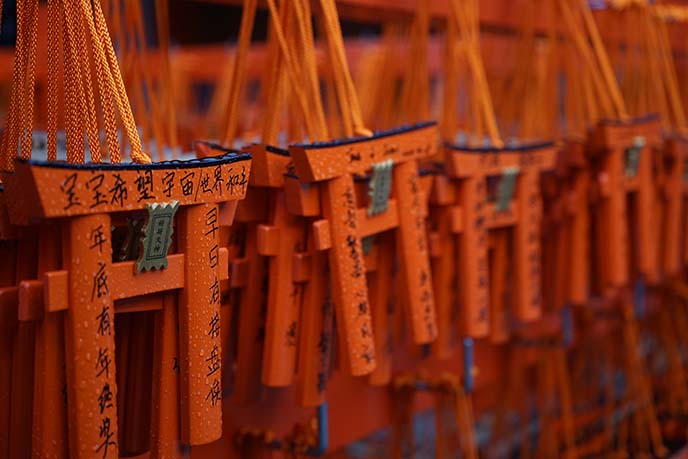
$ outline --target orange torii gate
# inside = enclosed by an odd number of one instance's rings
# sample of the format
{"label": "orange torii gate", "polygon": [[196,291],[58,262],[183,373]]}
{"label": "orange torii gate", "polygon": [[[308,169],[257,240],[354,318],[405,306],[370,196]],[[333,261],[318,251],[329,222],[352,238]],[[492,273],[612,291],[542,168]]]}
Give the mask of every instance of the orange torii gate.
{"label": "orange torii gate", "polygon": [[[590,134],[589,149],[593,155],[592,167],[599,193],[599,204],[595,212],[597,227],[595,239],[598,266],[597,275],[601,281],[600,290],[627,286],[635,273],[642,276],[651,284],[659,282],[660,262],[657,223],[657,195],[653,170],[654,159],[653,154],[661,145],[661,129],[659,121],[655,116],[622,122],[601,122]],[[629,205],[629,197],[634,197],[634,205]]]}
{"label": "orange torii gate", "polygon": [[[549,142],[535,145],[501,148],[469,148],[447,144],[445,148],[447,176],[437,176],[431,193],[432,240],[436,240],[438,249],[433,252],[437,268],[433,275],[437,277],[436,292],[440,324],[451,324],[453,298],[457,298],[460,309],[458,315],[460,335],[469,338],[486,337],[490,331],[490,313],[503,314],[503,301],[491,294],[490,279],[499,283],[501,289],[506,288],[504,275],[491,266],[488,259],[488,233],[491,229],[510,228],[513,252],[510,257],[504,246],[500,256],[506,263],[511,259],[514,276],[515,292],[513,313],[518,320],[526,322],[536,320],[541,314],[540,224],[542,216],[539,173],[553,169],[555,162],[555,146]],[[440,333],[437,349],[439,355],[449,355],[456,340],[451,338],[451,329],[447,326]],[[488,177],[501,177],[501,183],[494,203],[488,199]],[[501,327],[506,327],[505,317],[494,317],[493,322]],[[507,269],[505,265],[497,267],[499,271]],[[470,356],[465,356],[468,362],[473,360]]]}
{"label": "orange torii gate", "polygon": [[[329,249],[330,271],[332,283],[332,297],[337,313],[340,335],[344,340],[353,375],[369,374],[375,367],[375,346],[365,274],[366,270],[361,242],[362,238],[390,229],[397,228],[397,243],[407,296],[406,303],[414,341],[418,343],[428,343],[435,338],[437,331],[424,217],[423,199],[416,160],[426,158],[433,154],[436,147],[437,129],[435,123],[423,123],[410,127],[379,132],[372,137],[294,146],[289,149],[294,162],[294,169],[306,193],[310,192],[320,205],[323,219],[314,223],[316,247],[320,250]],[[383,212],[368,214],[366,209],[358,207],[353,175],[365,173],[381,162],[389,163],[394,198],[390,199]],[[310,183],[319,183],[317,188]]]}
{"label": "orange torii gate", "polygon": [[[114,313],[163,309],[155,350],[157,370],[153,393],[157,408],[152,415],[164,417],[153,422],[153,457],[165,456],[163,449],[175,447],[177,441],[192,445],[211,442],[222,436],[220,312],[220,282],[228,277],[228,252],[219,242],[220,227],[231,225],[238,200],[244,198],[251,164],[250,155],[224,150],[222,156],[200,160],[163,162],[150,165],[73,164],[18,160],[14,172],[3,175],[10,224],[23,230],[41,225],[60,228],[46,243],[61,255],[62,262],[46,270],[35,280],[25,279],[17,286],[17,310],[20,321],[45,320],[63,310],[65,321],[65,351],[70,453],[72,457],[117,457],[117,393],[114,340]],[[144,217],[147,209],[148,218],[137,261],[113,261],[112,230],[130,219]],[[179,307],[179,361],[181,412],[175,413],[178,400],[173,398],[176,374],[173,366],[176,356],[176,302]],[[181,434],[175,439],[174,418],[167,419],[166,414],[181,419]],[[177,247],[168,255],[174,231]]]}

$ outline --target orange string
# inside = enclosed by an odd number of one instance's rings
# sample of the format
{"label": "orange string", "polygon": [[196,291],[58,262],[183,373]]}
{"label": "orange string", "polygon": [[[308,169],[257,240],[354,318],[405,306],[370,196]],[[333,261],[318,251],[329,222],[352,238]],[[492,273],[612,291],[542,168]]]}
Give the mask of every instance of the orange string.
{"label": "orange string", "polygon": [[[86,20],[94,53],[94,57],[96,64],[96,79],[101,102],[101,107],[107,147],[109,159],[114,162],[113,158],[119,157],[120,148],[117,133],[117,127],[114,103],[115,94],[114,85],[114,81],[110,72],[102,43],[94,22]],[[87,17],[91,17],[91,10],[88,0],[80,0],[80,6],[82,11]]]}
{"label": "orange string", "polygon": [[65,102],[68,115],[66,125],[67,160],[71,163],[84,163],[84,142],[82,117],[85,112],[82,82],[80,73],[79,56],[85,50],[79,50],[79,45],[76,39],[74,27],[75,15],[75,3],[68,0],[62,0],[62,6],[64,13],[63,27],[65,39],[66,67],[65,85],[66,97]]}
{"label": "orange string", "polygon": [[245,0],[242,12],[242,17],[238,42],[237,50],[232,69],[230,88],[227,101],[227,120],[225,124],[224,144],[231,144],[237,135],[237,128],[239,116],[239,101],[245,82],[245,75],[246,63],[255,17],[257,6],[257,0]]}
{"label": "orange string", "polygon": [[102,155],[101,155],[99,135],[96,112],[96,104],[93,91],[93,79],[91,75],[91,65],[89,61],[89,53],[85,52],[88,48],[84,28],[86,20],[80,20],[78,5],[75,5],[76,20],[74,26],[78,48],[82,52],[77,52],[76,56],[79,62],[80,68],[76,69],[79,72],[77,78],[82,81],[84,101],[82,105],[85,110],[81,116],[85,116],[86,130],[91,157],[91,161],[97,163],[101,162]]}
{"label": "orange string", "polygon": [[373,133],[365,127],[358,97],[348,65],[345,52],[339,18],[334,0],[320,0],[324,21],[325,31],[329,45],[328,50],[330,51],[333,64],[333,70],[335,78],[339,80],[345,89],[347,95],[345,105],[339,108],[350,113],[353,131],[355,135],[369,136]]}
{"label": "orange string", "polygon": [[479,21],[477,9],[477,3],[473,0],[468,1],[450,0],[450,12],[449,21],[453,21],[456,32],[452,34],[457,43],[447,45],[454,47],[454,53],[460,52],[466,59],[471,78],[471,95],[470,99],[471,113],[470,119],[473,132],[481,142],[484,125],[493,146],[499,147],[503,145],[498,129],[494,107],[492,102],[479,47]]}
{"label": "orange string", "polygon": [[[148,96],[149,102],[147,105],[149,110],[148,119],[154,144],[155,144],[159,160],[164,160],[164,145],[169,145],[169,141],[167,138],[167,130],[163,128],[162,123],[165,118],[162,113],[163,104],[159,103],[155,95],[157,90],[157,94],[163,94],[164,88],[160,86],[154,87],[151,74],[144,66],[144,56],[148,55],[141,2],[137,0],[130,0],[128,4],[131,12],[130,19],[133,30],[135,39],[134,44],[130,49],[132,60],[142,78],[140,80],[144,83],[138,87],[143,89]],[[143,116],[146,117],[145,110]]]}
{"label": "orange string", "polygon": [[603,44],[597,27],[595,23],[587,0],[578,0],[578,5],[582,13],[586,28],[594,49],[596,59],[603,75],[606,88],[609,93],[614,106],[616,116],[622,119],[629,117],[615,77],[605,48]]}
{"label": "orange string", "polygon": [[[313,123],[312,118],[305,115],[309,112],[308,98],[298,77],[298,71],[283,28],[280,22],[280,15],[275,4],[275,0],[267,0],[270,14],[274,28],[275,36],[281,52],[290,81],[292,83],[291,88],[295,92],[297,101],[305,120],[307,134],[310,139],[317,139],[317,128]],[[287,6],[290,2],[286,2]]]}
{"label": "orange string", "polygon": [[457,114],[458,82],[458,72],[456,55],[457,37],[456,23],[453,21],[448,21],[447,25],[443,64],[444,66],[444,96],[442,100],[442,115],[440,121],[441,134],[444,139],[453,142],[455,133],[458,126]]}
{"label": "orange string", "polygon": [[679,89],[678,79],[676,73],[676,67],[673,60],[673,55],[666,25],[660,17],[651,19],[656,23],[658,39],[660,46],[660,56],[662,61],[663,75],[667,89],[668,95],[673,117],[673,128],[680,133],[685,133],[687,129],[685,112],[681,100],[681,95]]}
{"label": "orange string", "polygon": [[14,170],[14,160],[18,143],[18,119],[21,115],[21,102],[23,95],[23,90],[25,70],[25,55],[26,55],[24,42],[25,38],[26,18],[24,12],[24,1],[20,0],[16,2],[17,12],[17,29],[12,78],[12,86],[5,130],[3,134],[1,147],[2,151],[2,169],[8,171]]}
{"label": "orange string", "polygon": [[317,139],[328,139],[328,132],[320,91],[316,61],[316,57],[311,19],[311,12],[309,0],[295,0],[293,4],[297,26],[298,36],[298,43],[294,44],[300,48],[302,68],[304,74],[301,79],[306,87],[306,93],[309,99],[309,108],[308,115],[313,118],[313,123],[316,128],[316,133]]}
{"label": "orange string", "polygon": [[30,19],[30,28],[28,29],[29,47],[27,55],[27,59],[23,101],[23,112],[20,118],[22,135],[21,140],[21,157],[25,159],[30,158],[31,154],[34,110],[34,101],[36,70],[36,55],[38,28],[38,0],[31,0],[26,6],[30,7],[24,10]]}
{"label": "orange string", "polygon": [[[279,111],[285,98],[285,89],[286,76],[285,72],[269,72],[266,78],[263,82],[263,86],[267,88],[263,93],[263,105],[266,106],[263,118],[262,131],[262,141],[268,144],[272,144],[276,143],[278,135],[280,118]],[[274,68],[282,68],[283,57],[280,51],[279,45],[277,41],[274,24],[271,21],[268,38],[268,60]],[[280,15],[286,16],[284,8]]]}
{"label": "orange string", "polygon": [[[119,162],[120,154],[118,144],[113,95],[133,151],[130,157],[137,162],[151,162],[142,151],[112,46],[99,2],[55,0],[48,0],[48,49],[47,102],[48,160],[57,159],[57,137],[60,93],[57,82],[61,71],[60,54],[64,56],[64,85],[65,129],[67,140],[67,161],[82,163],[85,159],[85,136],[87,137],[93,162],[101,161],[98,113],[96,95],[101,101],[108,148],[112,162]],[[22,0],[17,3],[17,34],[12,89],[6,124],[6,131],[0,146],[0,162],[3,170],[11,170],[18,146],[23,158],[30,158],[34,115],[37,35],[38,31],[38,0]]]}
{"label": "orange string", "polygon": [[[335,93],[338,105],[342,129],[344,137],[352,137],[354,133],[353,121],[351,113],[347,108],[349,106],[346,88],[341,78],[339,77],[340,73],[338,65],[335,61],[335,52],[333,48],[334,45],[329,34],[325,33],[327,50],[328,76]],[[328,27],[323,17],[322,26],[326,32]]]}
{"label": "orange string", "polygon": [[400,121],[405,123],[428,119],[430,95],[429,84],[430,78],[427,52],[429,44],[430,17],[429,2],[425,0],[418,0],[417,7],[411,29],[409,65],[406,66],[407,75],[402,91],[402,103],[400,113]]}
{"label": "orange string", "polygon": [[[139,163],[151,163],[150,157],[143,152],[142,148],[123,81],[110,36],[107,29],[107,25],[99,2],[95,1],[93,5],[95,24],[108,61],[110,72],[114,81],[116,98],[118,104],[120,116],[122,120],[127,138],[131,146],[132,150],[130,154],[132,161]],[[119,151],[111,153],[111,161],[116,163],[121,161]]]}
{"label": "orange string", "polygon": [[61,43],[61,35],[59,31],[58,25],[60,21],[58,0],[48,0],[48,19],[49,23],[48,28],[48,92],[47,96],[48,100],[47,105],[47,159],[50,161],[55,161],[57,157],[57,135],[58,113],[58,73],[59,51]]}

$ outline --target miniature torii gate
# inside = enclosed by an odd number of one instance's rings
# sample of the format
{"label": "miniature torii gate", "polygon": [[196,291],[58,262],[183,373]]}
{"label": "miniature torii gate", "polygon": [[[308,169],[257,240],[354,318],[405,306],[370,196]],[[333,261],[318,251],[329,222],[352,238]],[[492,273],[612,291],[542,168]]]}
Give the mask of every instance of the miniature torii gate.
{"label": "miniature torii gate", "polygon": [[[249,231],[255,231],[255,235],[247,235],[239,251],[244,251],[243,255],[230,260],[231,270],[237,274],[237,279],[231,286],[242,289],[250,284],[249,290],[242,291],[239,301],[240,317],[238,365],[249,370],[245,372],[237,370],[240,393],[239,400],[255,398],[258,381],[254,378],[256,371],[249,369],[262,361],[261,382],[267,386],[279,387],[291,385],[296,364],[299,323],[300,292],[295,292],[294,267],[293,257],[306,242],[304,237],[306,221],[288,210],[289,204],[285,195],[285,173],[291,160],[286,150],[263,144],[254,144],[243,149],[252,154],[253,162],[252,174],[248,181],[252,195],[240,207],[237,219],[251,225]],[[257,328],[261,327],[259,318],[261,308],[255,305],[263,283],[263,279],[267,279],[265,328],[261,338],[257,336]],[[197,143],[197,153],[199,157],[209,157],[208,144]],[[259,257],[265,257],[268,267],[262,267]],[[256,346],[257,339],[263,342],[262,350]]]}
{"label": "miniature torii gate", "polygon": [[[347,350],[352,373],[358,375],[371,373],[375,366],[375,348],[361,242],[362,238],[398,227],[399,235],[397,239],[403,276],[406,283],[407,303],[414,341],[418,343],[428,343],[434,339],[437,332],[423,206],[416,159],[428,158],[435,150],[437,131],[435,123],[426,123],[406,128],[376,133],[373,137],[289,147],[296,174],[305,187],[314,182],[321,182],[319,189],[315,188],[324,219],[314,223],[316,247],[320,250],[329,249],[330,271],[332,282],[332,297],[337,312],[338,322]],[[385,212],[368,216],[366,209],[359,209],[352,175],[365,173],[384,160],[393,163],[391,175],[394,195]]]}
{"label": "miniature torii gate", "polygon": [[[253,164],[248,196],[238,207],[236,219],[247,226],[240,241],[239,255],[230,259],[230,272],[234,274],[231,287],[240,290],[236,304],[239,308],[237,364],[234,392],[236,402],[256,401],[261,383],[268,386],[290,386],[297,367],[321,366],[317,362],[303,357],[311,354],[301,351],[297,362],[297,348],[317,348],[321,322],[317,316],[325,299],[327,280],[322,265],[316,268],[310,265],[319,263],[307,237],[308,218],[319,214],[318,200],[314,204],[305,197],[288,172],[292,161],[287,150],[262,144],[253,144],[244,149],[252,155]],[[198,156],[206,157],[208,153],[201,143]],[[312,289],[319,290],[319,294],[313,294]],[[306,397],[300,391],[300,398]]]}
{"label": "miniature torii gate", "polygon": [[[633,304],[632,281],[639,276],[649,284],[657,284],[661,279],[662,274],[659,236],[657,178],[655,172],[655,161],[661,157],[656,153],[662,145],[660,122],[656,117],[649,116],[644,118],[601,123],[590,133],[589,146],[598,161],[592,161],[593,172],[599,192],[599,203],[594,215],[597,220],[595,239],[598,265],[596,274],[600,281],[598,289],[603,295],[602,307],[611,307],[617,310],[623,321],[624,338],[628,349],[635,349],[638,344],[638,334]],[[645,401],[639,409],[648,429],[654,453],[660,457],[666,453],[651,396],[651,389],[638,355],[629,351],[626,355],[632,390]]]}
{"label": "miniature torii gate", "polygon": [[[446,145],[448,179],[437,177],[431,197],[437,227],[432,237],[442,247],[442,240],[453,241],[453,235],[458,235],[451,255],[438,249],[434,253],[436,258],[446,258],[445,262],[437,261],[439,270],[435,275],[445,280],[436,285],[437,296],[442,298],[438,308],[442,317],[439,323],[450,323],[452,291],[449,272],[455,272],[460,309],[459,316],[461,335],[470,338],[481,338],[489,334],[490,320],[490,277],[488,258],[488,230],[494,228],[511,227],[514,252],[512,258],[516,289],[514,301],[516,318],[522,321],[533,321],[541,315],[540,225],[542,204],[539,187],[539,173],[554,168],[555,149],[553,144],[548,143],[514,148],[469,148]],[[504,193],[503,202],[488,203],[487,177],[512,175],[501,180],[514,180]],[[451,353],[451,339],[440,337],[441,354]],[[450,258],[458,259],[456,266],[452,271]]]}
{"label": "miniature torii gate", "polygon": [[[660,264],[656,216],[657,196],[653,171],[653,150],[661,144],[661,131],[659,120],[651,117],[623,122],[603,122],[592,132],[589,141],[591,150],[599,155],[599,161],[593,164],[600,196],[600,203],[597,215],[600,229],[597,240],[600,266],[599,274],[602,279],[604,289],[626,286],[631,280],[631,267],[651,283],[659,282]],[[636,194],[635,206],[629,207],[627,200],[630,194]],[[633,230],[633,234],[629,235],[629,224]],[[628,254],[632,246],[636,252]]]}
{"label": "miniature torii gate", "polygon": [[[180,308],[181,440],[187,444],[205,444],[222,436],[221,348],[219,323],[220,281],[227,278],[227,249],[219,245],[218,236],[221,226],[231,225],[237,201],[244,198],[251,164],[250,155],[225,151],[223,156],[201,160],[164,162],[150,165],[69,164],[35,161],[17,161],[15,172],[3,175],[9,218],[12,225],[23,226],[59,222],[63,243],[56,239],[52,244],[58,249],[62,246],[62,269],[46,270],[38,280],[21,282],[18,289],[19,319],[32,320],[65,310],[65,327],[70,454],[74,457],[117,457],[117,393],[114,358],[114,314],[118,309],[117,301],[126,299],[126,311],[174,307],[174,296],[168,296],[176,290]],[[139,261],[112,262],[111,226],[114,221],[146,209],[150,213]],[[172,368],[175,351],[173,342],[175,325],[168,320],[155,353]],[[165,400],[165,389],[157,386],[159,406],[175,407],[177,400]],[[176,227],[177,253],[166,255],[172,241],[173,221]],[[173,301],[148,301],[150,294],[160,294]],[[160,379],[171,376],[158,373]]]}

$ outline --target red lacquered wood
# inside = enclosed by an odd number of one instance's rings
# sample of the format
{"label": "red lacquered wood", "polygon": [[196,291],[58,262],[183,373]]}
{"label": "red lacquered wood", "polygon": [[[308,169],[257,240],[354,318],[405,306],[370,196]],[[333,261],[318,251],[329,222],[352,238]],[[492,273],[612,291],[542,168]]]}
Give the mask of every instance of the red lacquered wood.
{"label": "red lacquered wood", "polygon": [[[110,226],[110,217],[103,213],[72,218],[64,227],[67,248],[64,259],[69,260],[70,281],[69,288],[70,307],[66,315],[66,335],[67,391],[70,445],[77,445],[70,448],[70,457],[82,459],[92,458],[96,455],[109,459],[118,457],[117,385],[116,380],[114,331],[114,316],[108,282],[112,253],[110,236],[107,230]],[[93,239],[104,229],[102,244],[95,244],[101,239]]]}
{"label": "red lacquered wood", "polygon": [[185,288],[181,290],[179,302],[180,308],[179,318],[181,330],[180,349],[181,389],[181,432],[184,443],[192,445],[206,444],[222,437],[222,412],[220,318],[220,294],[218,266],[208,254],[217,246],[219,239],[218,207],[214,204],[200,204],[183,208],[179,211],[177,236],[179,249],[185,253]]}

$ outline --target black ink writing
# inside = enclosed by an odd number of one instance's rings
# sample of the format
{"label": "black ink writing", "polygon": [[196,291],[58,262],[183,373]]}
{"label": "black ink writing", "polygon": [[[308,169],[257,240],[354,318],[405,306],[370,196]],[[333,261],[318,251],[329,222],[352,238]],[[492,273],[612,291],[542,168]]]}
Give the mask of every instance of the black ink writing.
{"label": "black ink writing", "polygon": [[164,175],[162,180],[164,185],[163,192],[163,193],[167,198],[171,197],[172,190],[174,187],[174,182],[175,172],[169,172]]}
{"label": "black ink writing", "polygon": [[219,229],[218,224],[218,210],[217,206],[212,206],[206,213],[206,219],[205,223],[206,229],[205,236],[211,235],[212,238],[216,238],[216,234]]}
{"label": "black ink writing", "polygon": [[87,183],[86,187],[93,192],[92,201],[90,208],[94,208],[100,205],[106,205],[107,201],[105,193],[101,190],[104,179],[104,174],[100,173],[91,178]]}
{"label": "black ink writing", "polygon": [[121,178],[120,174],[115,173],[113,175],[115,179],[115,183],[109,191],[111,194],[111,204],[118,204],[121,208],[124,204],[124,202],[128,197],[128,190],[126,187],[126,181]]}
{"label": "black ink writing", "polygon": [[96,376],[100,376],[105,373],[106,378],[109,378],[109,368],[111,361],[109,354],[108,348],[98,348],[98,355],[96,361],[96,369],[97,371]]}
{"label": "black ink writing", "polygon": [[111,325],[110,318],[109,305],[104,305],[101,311],[96,318],[98,322],[98,328],[97,333],[102,336],[108,335],[109,337],[111,334]]}
{"label": "black ink writing", "polygon": [[191,171],[182,176],[180,180],[181,189],[184,196],[189,196],[193,194],[193,181],[195,176],[195,172]]}
{"label": "black ink writing", "polygon": [[102,254],[102,249],[103,245],[108,241],[103,230],[103,225],[99,225],[91,230],[89,238],[91,242],[90,249],[98,248],[100,254]]}
{"label": "black ink writing", "polygon": [[148,169],[141,173],[139,170],[135,183],[138,195],[138,199],[137,202],[140,202],[144,200],[151,200],[156,198],[153,194],[153,177],[152,170]]}
{"label": "black ink writing", "polygon": [[101,424],[99,428],[99,437],[102,441],[100,445],[97,447],[96,452],[100,452],[102,449],[103,453],[102,458],[105,459],[108,457],[108,447],[117,445],[113,437],[115,437],[115,432],[111,430],[111,422],[109,417],[105,417],[107,418],[103,418]]}
{"label": "black ink writing", "polygon": [[206,397],[206,400],[210,400],[211,406],[214,406],[221,401],[222,394],[221,391],[221,387],[219,379],[215,378],[209,391]]}
{"label": "black ink writing", "polygon": [[67,210],[75,206],[81,206],[81,202],[76,195],[74,188],[75,189],[77,177],[77,173],[73,173],[66,178],[60,186],[60,190],[65,194],[67,199],[67,203],[63,210]]}
{"label": "black ink writing", "polygon": [[220,319],[219,314],[216,310],[209,323],[209,329],[207,334],[212,338],[216,338],[219,337],[220,333]]}
{"label": "black ink writing", "polygon": [[98,262],[99,267],[97,272],[94,274],[93,281],[91,301],[93,301],[96,297],[99,298],[109,293],[108,282],[108,278],[106,270],[106,264],[102,262]]}
{"label": "black ink writing", "polygon": [[106,408],[110,408],[113,407],[112,399],[113,401],[113,395],[110,389],[110,385],[107,383],[105,383],[98,397],[98,402],[101,415]]}
{"label": "black ink writing", "polygon": [[209,357],[204,360],[207,362],[208,368],[208,372],[205,376],[211,376],[220,370],[221,366],[220,356],[220,352],[216,343],[212,349]]}

